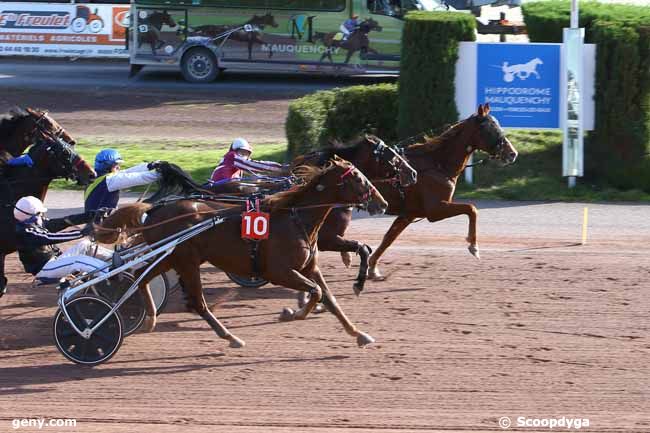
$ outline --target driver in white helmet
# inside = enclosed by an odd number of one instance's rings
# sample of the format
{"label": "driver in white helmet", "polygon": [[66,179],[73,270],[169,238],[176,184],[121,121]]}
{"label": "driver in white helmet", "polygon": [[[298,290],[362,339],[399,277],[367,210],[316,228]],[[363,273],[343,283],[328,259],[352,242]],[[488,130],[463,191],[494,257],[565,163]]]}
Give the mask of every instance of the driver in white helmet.
{"label": "driver in white helmet", "polygon": [[38,279],[45,281],[57,280],[76,272],[89,272],[105,266],[105,262],[96,258],[87,255],[90,243],[81,242],[62,253],[56,244],[70,241],[82,238],[91,233],[93,228],[91,224],[87,224],[82,230],[60,231],[74,225],[89,223],[94,214],[88,213],[73,215],[64,218],[48,219],[44,216],[47,210],[41,200],[32,196],[27,196],[19,199],[14,208],[14,217],[16,221],[16,244],[20,259],[26,272],[30,273]]}
{"label": "driver in white helmet", "polygon": [[213,172],[210,178],[210,184],[213,185],[228,180],[242,177],[242,170],[256,175],[262,172],[278,174],[283,172],[286,168],[281,164],[270,161],[258,161],[250,159],[254,148],[243,138],[237,138],[232,143],[228,151]]}

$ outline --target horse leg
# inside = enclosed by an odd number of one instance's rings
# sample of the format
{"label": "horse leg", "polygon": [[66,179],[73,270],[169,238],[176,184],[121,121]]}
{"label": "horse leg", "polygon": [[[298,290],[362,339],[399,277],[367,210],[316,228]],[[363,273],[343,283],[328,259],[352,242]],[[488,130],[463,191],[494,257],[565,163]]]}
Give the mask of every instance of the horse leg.
{"label": "horse leg", "polygon": [[346,64],[348,64],[352,56],[352,55],[357,51],[350,48],[349,47],[346,58],[344,62]]}
{"label": "horse leg", "polygon": [[4,272],[5,266],[5,254],[0,254],[0,298],[6,293],[7,289],[7,279]]}
{"label": "horse leg", "polygon": [[377,264],[381,256],[385,251],[414,219],[410,217],[398,216],[393,223],[388,231],[384,236],[381,243],[375,252],[370,256],[369,263],[370,268],[369,271],[369,278],[373,280],[382,280],[383,278],[377,266]]}
{"label": "horse leg", "polygon": [[181,271],[180,267],[176,269],[180,277],[183,281],[189,297],[193,300],[193,304],[198,314],[209,324],[219,337],[230,342],[229,346],[232,348],[240,348],[245,346],[245,342],[229,332],[227,328],[219,321],[209,309],[203,295],[203,291],[200,276],[200,270],[199,266],[194,266],[190,267],[184,266]]}
{"label": "horse leg", "polygon": [[429,221],[434,222],[460,215],[467,215],[469,219],[469,224],[468,235],[466,239],[469,244],[468,249],[471,254],[478,259],[480,259],[479,248],[477,242],[477,222],[478,210],[473,204],[469,204],[448,202],[444,201],[429,210],[426,214]]}
{"label": "horse leg", "polygon": [[322,302],[337,318],[344,328],[347,333],[357,339],[357,343],[360,348],[376,341],[371,336],[359,330],[347,317],[338,304],[334,296],[329,289],[320,270],[317,266],[312,273],[311,276],[321,289],[323,296]]}
{"label": "horse leg", "polygon": [[275,280],[272,282],[286,287],[309,293],[309,299],[299,310],[294,312],[291,308],[284,308],[280,316],[281,321],[301,320],[306,318],[312,311],[320,301],[322,297],[322,291],[318,284],[303,275],[296,270],[292,270],[281,280]]}

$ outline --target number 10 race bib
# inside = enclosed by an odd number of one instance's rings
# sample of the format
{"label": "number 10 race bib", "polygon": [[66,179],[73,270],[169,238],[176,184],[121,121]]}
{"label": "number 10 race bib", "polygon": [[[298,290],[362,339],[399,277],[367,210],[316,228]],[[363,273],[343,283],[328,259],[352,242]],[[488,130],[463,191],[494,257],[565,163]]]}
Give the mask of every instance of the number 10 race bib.
{"label": "number 10 race bib", "polygon": [[241,237],[244,239],[250,239],[257,240],[268,239],[270,227],[270,214],[263,212],[249,211],[242,214],[241,233]]}

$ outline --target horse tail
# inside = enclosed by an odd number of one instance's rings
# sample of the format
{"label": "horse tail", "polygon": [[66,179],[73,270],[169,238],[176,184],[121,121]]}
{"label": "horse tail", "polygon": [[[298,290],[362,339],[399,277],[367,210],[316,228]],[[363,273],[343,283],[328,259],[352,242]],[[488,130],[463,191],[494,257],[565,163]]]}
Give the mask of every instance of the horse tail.
{"label": "horse tail", "polygon": [[112,244],[118,241],[120,234],[129,229],[139,227],[143,225],[143,215],[154,206],[146,203],[135,203],[120,208],[116,210],[99,224],[95,226],[95,231],[94,235],[97,242],[108,244]]}

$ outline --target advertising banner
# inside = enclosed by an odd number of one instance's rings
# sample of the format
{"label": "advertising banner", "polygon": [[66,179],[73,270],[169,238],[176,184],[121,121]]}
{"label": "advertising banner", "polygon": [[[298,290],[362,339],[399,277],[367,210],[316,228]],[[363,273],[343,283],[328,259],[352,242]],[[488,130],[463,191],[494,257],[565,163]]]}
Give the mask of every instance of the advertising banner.
{"label": "advertising banner", "polygon": [[129,24],[129,5],[80,4],[14,3],[0,3],[0,55],[56,56],[75,57],[109,57],[128,58],[128,52],[125,48],[126,30]]}
{"label": "advertising banner", "polygon": [[492,113],[504,127],[551,128],[560,128],[560,44],[487,44],[478,44],[477,63],[477,99],[479,103],[489,102]]}

